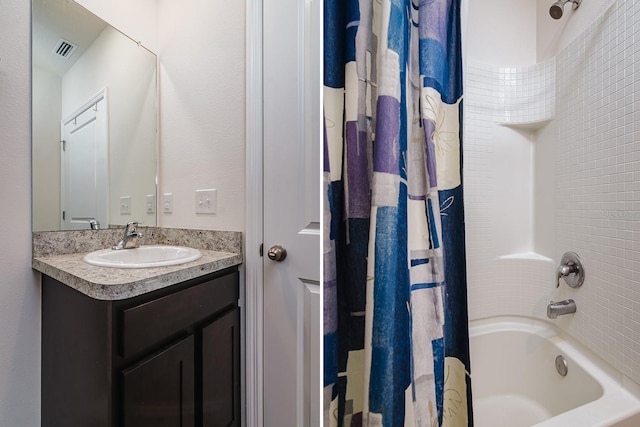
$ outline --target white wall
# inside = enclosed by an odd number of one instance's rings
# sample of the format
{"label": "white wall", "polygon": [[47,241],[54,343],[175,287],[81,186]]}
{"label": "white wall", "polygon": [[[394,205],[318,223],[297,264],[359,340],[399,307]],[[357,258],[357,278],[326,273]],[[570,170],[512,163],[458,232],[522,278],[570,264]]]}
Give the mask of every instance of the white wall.
{"label": "white wall", "polygon": [[[523,191],[530,191],[533,199],[533,251],[549,257],[549,261],[513,257],[500,260],[479,258],[504,243],[505,238],[488,232],[495,223],[494,214],[503,206],[491,198],[492,180],[498,175],[493,169],[492,159],[503,155],[507,161],[506,149],[493,141],[494,135],[487,126],[477,126],[472,108],[466,108],[465,113],[473,126],[465,129],[465,167],[466,184],[467,224],[469,268],[470,318],[504,314],[528,315],[545,319],[544,307],[549,300],[572,298],[577,302],[577,314],[558,318],[555,323],[635,382],[640,383],[640,231],[640,108],[636,100],[640,94],[640,73],[635,60],[640,54],[636,21],[640,13],[640,3],[629,0],[602,0],[584,1],[578,11],[571,11],[571,5],[565,6],[565,17],[557,22],[547,15],[550,2],[541,0],[537,3],[537,57],[541,59],[556,54],[556,114],[551,122],[539,128],[532,136],[533,188],[529,190],[519,184]],[[587,279],[581,288],[573,289],[563,284],[556,290],[552,273],[565,251],[575,251],[582,257]],[[473,28],[474,15],[472,10],[468,16],[468,28]],[[497,27],[509,18],[505,15],[493,21]],[[526,280],[532,275],[539,285]],[[477,55],[473,50],[467,50],[468,56]],[[490,33],[484,42],[492,43]],[[477,268],[487,263],[491,268]]]}
{"label": "white wall", "polygon": [[60,153],[61,127],[60,123],[61,107],[62,82],[59,76],[49,71],[33,65],[33,88],[32,92],[33,98],[32,113],[33,135],[33,231],[57,230],[60,226],[61,216],[61,198]]}
{"label": "white wall", "polygon": [[[143,44],[159,54],[160,108],[160,142],[158,202],[158,225],[166,227],[221,229],[240,231],[244,230],[245,154],[245,2],[190,0],[179,2],[167,0],[148,0],[137,2],[133,10],[130,2],[123,0],[108,3],[98,0],[79,0],[78,2],[116,27],[143,41]],[[218,212],[214,215],[195,214],[195,189],[217,188],[218,200]],[[162,193],[173,193],[173,213],[165,215],[162,211]]]}
{"label": "white wall", "polygon": [[[166,227],[243,230],[245,222],[244,192],[245,126],[245,2],[214,0],[159,0],[159,40],[161,111],[160,148],[160,193],[173,193],[174,209],[172,214],[159,213],[159,225]],[[218,197],[218,213],[214,215],[195,214],[195,189],[217,188]]]}
{"label": "white wall", "polygon": [[548,0],[537,0],[537,14],[538,18],[536,27],[537,41],[537,57],[539,61],[549,58],[556,55],[566,47],[600,16],[616,1],[614,0],[593,0],[583,1],[578,9],[574,10],[571,4],[565,5],[563,15],[559,20],[555,20],[550,17],[549,12],[550,7],[553,2]]}
{"label": "white wall", "polygon": [[[556,215],[556,177],[554,167],[556,160],[556,150],[558,126],[562,125],[561,120],[555,120],[541,129],[536,136],[534,147],[534,250],[538,253],[555,259]],[[593,36],[583,32],[611,7],[615,0],[596,0],[584,1],[578,9],[574,10],[570,4],[565,6],[563,17],[559,20],[552,19],[549,14],[550,2],[546,0],[537,0],[537,59],[541,61],[556,55],[564,49],[577,38]],[[562,116],[564,106],[558,103],[556,110],[558,117]]]}
{"label": "white wall", "polygon": [[558,96],[557,137],[555,141],[556,233],[555,255],[558,260],[564,251],[574,251],[582,257],[586,276],[584,285],[577,290],[562,285],[555,295],[557,299],[573,298],[577,305],[577,314],[558,319],[557,323],[585,345],[634,381],[640,384],[640,223],[640,106],[637,101],[640,94],[640,71],[636,60],[640,55],[636,22],[640,14],[640,2],[619,0],[600,20],[558,54]]}
{"label": "white wall", "polygon": [[[466,181],[472,185],[489,180],[491,185],[473,189],[480,203],[467,204],[471,215],[483,215],[489,202],[492,206],[492,214],[496,221],[488,235],[478,235],[470,240],[471,247],[486,247],[486,239],[492,239],[492,257],[523,253],[532,251],[532,199],[533,175],[532,166],[533,134],[526,129],[504,126],[492,117],[483,117],[481,123],[475,123],[465,131],[465,136],[472,136],[477,126],[482,126],[486,141],[480,146],[469,147],[471,152],[465,155],[465,165],[468,169]],[[502,67],[527,66],[536,63],[535,4],[527,0],[506,1],[502,0],[472,0],[464,3],[469,7],[465,12],[465,63]],[[481,108],[473,110],[472,114],[481,113]],[[475,105],[482,105],[481,98]],[[486,99],[490,103],[495,101]]]}
{"label": "white wall", "polygon": [[0,426],[40,426],[40,286],[31,267],[31,201],[30,80],[30,3],[20,0],[7,0],[2,3],[2,12],[0,16],[0,38],[3,42],[0,48],[0,198],[3,208],[0,218],[0,234],[4,243],[0,247]]}
{"label": "white wall", "polygon": [[134,39],[153,52],[157,52],[158,33],[157,6],[158,0],[138,0],[134,1],[126,0],[112,0],[108,1],[100,0],[74,0],[78,3],[100,17],[111,25]]}
{"label": "white wall", "polygon": [[530,0],[467,0],[462,4],[468,8],[463,13],[465,29],[467,33],[464,38],[466,57],[488,64],[492,64],[507,67],[528,65],[535,63],[536,53],[536,4]]}
{"label": "white wall", "polygon": [[505,126],[504,122],[513,124],[514,120],[507,120],[504,109],[500,120],[495,114],[499,101],[491,90],[505,84],[520,84],[520,80],[511,80],[507,72],[524,76],[536,61],[536,4],[527,0],[470,0],[465,2],[463,34],[466,70],[465,90],[464,165],[466,232],[469,305],[469,317],[475,319],[501,314],[535,315],[544,311],[543,301],[538,296],[546,281],[552,282],[552,267],[550,261],[534,253],[533,156],[537,127],[520,124]]}
{"label": "white wall", "polygon": [[536,135],[533,152],[534,174],[533,213],[534,220],[533,227],[533,248],[535,252],[549,258],[553,258],[555,254],[555,176],[554,170],[555,160],[555,145],[557,126],[557,121],[553,120],[548,124],[541,128]]}
{"label": "white wall", "polygon": [[[107,27],[62,78],[62,117],[66,118],[98,93],[102,88],[107,88],[109,109],[109,201],[109,224],[123,225],[132,220],[137,220],[149,225],[155,225],[155,214],[146,214],[146,194],[155,194],[156,184],[157,106],[156,101],[156,57],[112,28]],[[119,199],[123,196],[131,196],[131,215],[121,215]]]}

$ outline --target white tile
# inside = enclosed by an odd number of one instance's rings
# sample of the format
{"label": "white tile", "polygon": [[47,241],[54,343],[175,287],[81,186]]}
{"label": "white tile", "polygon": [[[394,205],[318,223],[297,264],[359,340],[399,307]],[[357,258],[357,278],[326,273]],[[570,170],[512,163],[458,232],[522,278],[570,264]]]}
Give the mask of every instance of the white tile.
{"label": "white tile", "polygon": [[[567,331],[633,380],[640,383],[640,229],[640,25],[640,2],[618,1],[613,10],[552,60],[528,67],[506,68],[467,64],[465,110],[465,169],[468,254],[473,254],[469,261],[469,307],[471,319],[504,314],[504,307],[511,307],[510,314],[538,315],[548,297],[555,298],[555,288],[551,289],[555,264],[544,265],[528,260],[497,262],[493,234],[498,226],[491,203],[495,198],[491,169],[495,153],[491,138],[494,121],[520,120],[533,121],[551,117],[556,125],[556,245],[556,261],[567,249],[579,253],[585,264],[587,279],[583,287],[575,291],[580,313],[572,322],[564,323]],[[526,272],[516,284],[512,278],[519,271]]]}

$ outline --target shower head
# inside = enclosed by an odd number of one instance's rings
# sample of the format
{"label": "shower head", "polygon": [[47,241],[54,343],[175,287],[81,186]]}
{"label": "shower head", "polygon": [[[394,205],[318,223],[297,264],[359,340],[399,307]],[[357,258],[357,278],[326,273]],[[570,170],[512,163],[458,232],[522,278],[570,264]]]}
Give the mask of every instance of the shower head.
{"label": "shower head", "polygon": [[570,2],[573,3],[573,11],[579,7],[582,0],[557,0],[551,7],[549,11],[550,14],[553,19],[560,19],[563,15],[563,9],[565,4]]}

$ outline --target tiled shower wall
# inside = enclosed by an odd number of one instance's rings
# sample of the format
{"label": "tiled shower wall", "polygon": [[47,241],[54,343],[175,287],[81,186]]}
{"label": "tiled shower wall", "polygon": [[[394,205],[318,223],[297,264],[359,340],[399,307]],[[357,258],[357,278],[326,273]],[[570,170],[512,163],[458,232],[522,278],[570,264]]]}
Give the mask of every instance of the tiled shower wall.
{"label": "tiled shower wall", "polygon": [[[470,319],[501,315],[522,315],[546,319],[545,308],[549,300],[575,299],[578,313],[552,321],[636,383],[640,383],[640,2],[618,0],[609,10],[555,58],[555,109],[548,124],[535,125],[536,120],[547,120],[549,112],[540,106],[534,119],[515,119],[502,113],[520,103],[505,107],[499,92],[509,85],[499,67],[467,63],[465,70],[465,114],[464,137],[465,163],[465,202],[467,226],[467,253]],[[532,173],[534,169],[538,175],[532,181],[536,191],[555,195],[555,206],[534,206],[539,211],[554,210],[555,232],[546,237],[547,257],[536,254],[532,243],[529,250],[507,250],[499,235],[509,218],[501,214],[512,194],[502,194],[496,190],[505,176]],[[528,136],[536,166],[531,172],[514,170],[501,171],[500,151],[508,147],[509,141],[499,144],[498,138]],[[580,289],[573,289],[563,284],[556,291],[554,272],[560,258],[565,251],[574,251],[582,257],[586,272],[586,281]],[[535,227],[523,219],[523,234]],[[520,191],[533,193],[533,188],[524,188]],[[543,180],[540,175],[550,175],[554,178]],[[525,75],[522,69],[516,69],[516,75]],[[538,72],[528,74],[542,80]],[[504,122],[512,133],[504,133]],[[514,122],[530,123],[524,127]]]}
{"label": "tiled shower wall", "polygon": [[565,251],[574,251],[582,257],[586,273],[585,285],[576,290],[561,286],[557,299],[574,298],[577,304],[577,314],[558,319],[558,324],[635,382],[640,383],[640,2],[619,1],[557,57],[557,122],[555,139],[556,211],[556,259]]}
{"label": "tiled shower wall", "polygon": [[[522,205],[509,212],[509,205],[523,193],[531,195],[530,163],[521,168],[510,164],[510,157],[499,151],[513,150],[531,159],[534,132],[530,131],[553,117],[555,101],[555,58],[531,66],[507,68],[467,61],[465,68],[464,145],[465,214],[466,218],[469,315],[471,320],[500,315],[518,315],[542,318],[546,313],[546,306],[554,291],[553,280],[554,264],[552,260],[533,252],[532,225],[530,208]],[[507,192],[500,190],[504,180],[518,180],[526,187]],[[505,227],[510,227],[515,238],[507,243],[500,233]],[[517,128],[526,125],[522,130]]]}
{"label": "tiled shower wall", "polygon": [[491,65],[474,62],[467,62],[465,70],[466,72],[465,101],[474,105],[481,114],[485,115],[484,119],[492,122],[504,124],[517,124],[538,123],[551,119],[554,113],[555,101],[555,57],[539,63],[524,67],[498,67]]}

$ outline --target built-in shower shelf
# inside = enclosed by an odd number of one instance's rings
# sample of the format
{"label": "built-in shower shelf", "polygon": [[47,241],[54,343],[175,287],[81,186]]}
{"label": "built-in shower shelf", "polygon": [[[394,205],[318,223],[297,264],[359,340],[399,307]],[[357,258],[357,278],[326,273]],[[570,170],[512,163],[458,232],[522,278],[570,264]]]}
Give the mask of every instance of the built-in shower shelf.
{"label": "built-in shower shelf", "polygon": [[555,116],[556,78],[556,63],[554,57],[532,65],[513,67],[503,67],[473,62],[467,64],[465,68],[466,89],[469,96],[469,105],[481,109],[496,123],[520,129],[536,130],[542,127]]}
{"label": "built-in shower shelf", "polygon": [[541,129],[551,122],[551,118],[541,120],[537,121],[523,122],[508,122],[498,123],[502,126],[508,127],[514,129],[518,131],[535,132]]}
{"label": "built-in shower shelf", "polygon": [[526,253],[521,253],[505,255],[499,256],[498,259],[505,260],[526,260],[545,261],[552,262],[553,260],[547,257],[537,253],[533,252],[528,252]]}

